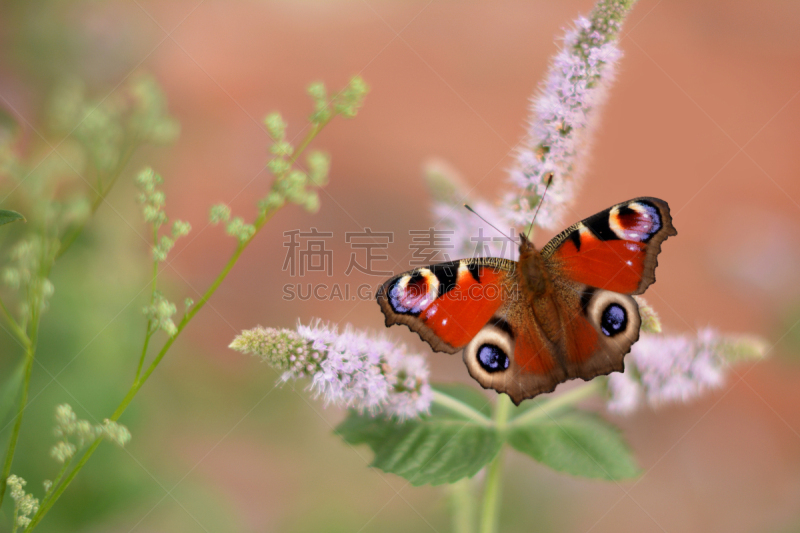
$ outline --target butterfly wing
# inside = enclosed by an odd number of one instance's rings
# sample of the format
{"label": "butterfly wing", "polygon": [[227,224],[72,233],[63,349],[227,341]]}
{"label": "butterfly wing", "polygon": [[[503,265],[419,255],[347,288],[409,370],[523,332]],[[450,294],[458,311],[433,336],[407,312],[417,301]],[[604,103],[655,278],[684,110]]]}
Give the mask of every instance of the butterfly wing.
{"label": "butterfly wing", "polygon": [[386,325],[403,324],[416,333],[436,351],[454,353],[463,348],[463,358],[471,376],[484,387],[507,393],[517,401],[552,389],[566,377],[562,365],[558,365],[552,354],[553,347],[534,320],[516,281],[516,262],[497,258],[477,258],[439,264],[406,272],[387,281],[379,290],[377,299],[385,316]]}
{"label": "butterfly wing", "polygon": [[387,281],[380,289],[377,298],[389,326],[396,323],[405,324],[438,351],[453,353],[464,347],[463,358],[471,376],[484,387],[507,393],[515,403],[555,389],[560,382],[575,378],[588,379],[624,369],[623,358],[638,337],[641,322],[637,302],[629,295],[642,293],[655,279],[654,272],[661,243],[669,236],[676,235],[666,202],[653,198],[638,198],[614,206],[572,226],[557,236],[541,250],[550,285],[544,294],[536,297],[526,294],[518,283],[517,262],[493,258],[461,260],[406,272]]}
{"label": "butterfly wing", "polygon": [[565,367],[557,360],[557,345],[548,339],[536,321],[530,307],[520,292],[506,301],[485,327],[481,329],[464,350],[463,359],[471,376],[484,387],[508,394],[517,405],[523,400],[554,389],[556,385],[566,379]]}
{"label": "butterfly wing", "polygon": [[515,262],[496,258],[477,258],[443,263],[409,271],[394,277],[383,284],[377,293],[377,300],[385,317],[386,326],[403,324],[416,333],[436,351],[454,353],[466,346],[502,305],[504,300],[504,287],[508,285],[508,278],[514,270]]}
{"label": "butterfly wing", "polygon": [[625,294],[642,294],[648,286],[655,281],[655,269],[662,242],[667,238],[678,234],[672,223],[668,203],[657,198],[643,197],[618,204],[575,224],[552,239],[542,250],[550,271],[559,279],[567,279],[587,286]]}
{"label": "butterfly wing", "polygon": [[509,298],[488,323],[464,349],[464,360],[472,376],[484,387],[507,393],[515,403],[552,390],[561,382],[576,378],[587,379],[625,369],[623,359],[638,339],[641,322],[637,302],[629,295],[641,293],[656,280],[654,273],[661,244],[666,238],[677,233],[672,223],[667,202],[653,198],[638,198],[614,206],[568,228],[544,247],[542,254],[551,286],[543,295],[531,298],[521,293]]}
{"label": "butterfly wing", "polygon": [[623,202],[577,223],[554,238],[542,251],[557,296],[555,302],[560,310],[564,333],[564,357],[568,378],[590,379],[596,376],[624,370],[623,358],[638,339],[641,321],[637,303],[630,295],[643,293],[655,280],[655,269],[663,240],[678,233],[673,226],[668,204],[663,200],[646,197]]}
{"label": "butterfly wing", "polygon": [[585,380],[624,369],[623,358],[639,335],[640,319],[637,302],[630,296],[587,287],[583,293],[574,298],[565,298],[556,292],[541,298],[548,299],[543,307],[552,306],[546,313],[557,321],[560,329],[549,338],[530,305],[522,295],[508,299],[464,349],[463,358],[471,376],[484,387],[508,394],[517,406],[523,400],[554,390],[558,384],[570,379],[580,378]]}

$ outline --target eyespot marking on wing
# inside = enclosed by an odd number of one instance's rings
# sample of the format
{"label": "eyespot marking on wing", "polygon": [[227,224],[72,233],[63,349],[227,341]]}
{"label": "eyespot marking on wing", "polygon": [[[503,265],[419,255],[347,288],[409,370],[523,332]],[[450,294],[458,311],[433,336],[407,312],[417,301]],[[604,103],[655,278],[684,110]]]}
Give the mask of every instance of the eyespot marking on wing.
{"label": "eyespot marking on wing", "polygon": [[492,373],[505,370],[509,367],[510,361],[509,357],[498,345],[486,343],[480,346],[477,351],[477,358],[479,363],[484,370],[489,373]]}
{"label": "eyespot marking on wing", "polygon": [[624,205],[614,207],[609,211],[608,222],[610,228],[618,238],[629,241],[648,242],[662,227],[661,214],[656,206],[645,200],[637,200]]}
{"label": "eyespot marking on wing", "polygon": [[493,317],[465,347],[463,357],[471,375],[485,386],[491,375],[495,375],[507,371],[514,353],[515,344],[510,325],[501,317]]}
{"label": "eyespot marking on wing", "polygon": [[590,294],[586,293],[586,298],[582,303],[585,307],[586,316],[596,329],[604,337],[616,340],[624,338],[630,338],[632,343],[638,336],[638,330],[641,322],[638,310],[638,306],[632,297],[609,291],[597,289]]}
{"label": "eyespot marking on wing", "polygon": [[602,312],[600,323],[600,327],[603,334],[609,337],[612,337],[626,331],[628,322],[627,313],[624,307],[616,303],[610,303]]}
{"label": "eyespot marking on wing", "polygon": [[437,298],[440,284],[438,277],[427,268],[423,268],[398,278],[388,289],[388,302],[394,312],[400,314],[408,314],[416,316]]}

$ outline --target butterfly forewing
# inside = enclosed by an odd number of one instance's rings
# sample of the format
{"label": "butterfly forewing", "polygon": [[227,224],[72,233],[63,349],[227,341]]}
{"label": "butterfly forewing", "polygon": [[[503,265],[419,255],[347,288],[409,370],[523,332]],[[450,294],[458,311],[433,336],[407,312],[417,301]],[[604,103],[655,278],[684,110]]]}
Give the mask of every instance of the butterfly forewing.
{"label": "butterfly forewing", "polygon": [[404,324],[417,333],[436,351],[454,353],[465,346],[480,330],[501,306],[508,293],[507,286],[514,267],[514,262],[496,258],[484,258],[463,260],[437,264],[403,273],[385,282],[379,290],[377,299],[385,316],[385,325]]}
{"label": "butterfly forewing", "polygon": [[655,269],[662,242],[668,237],[678,234],[672,223],[668,203],[656,198],[642,197],[621,203],[577,223],[555,237],[542,249],[542,253],[556,278],[565,278],[588,286],[626,294],[640,294],[655,281]]}

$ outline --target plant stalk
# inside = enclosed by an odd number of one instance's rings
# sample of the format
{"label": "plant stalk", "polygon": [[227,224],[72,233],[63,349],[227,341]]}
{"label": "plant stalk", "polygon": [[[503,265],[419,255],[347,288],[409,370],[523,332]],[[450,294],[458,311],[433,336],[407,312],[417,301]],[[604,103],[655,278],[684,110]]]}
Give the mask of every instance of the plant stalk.
{"label": "plant stalk", "polygon": [[511,427],[523,426],[544,418],[548,417],[562,409],[569,407],[580,401],[601,391],[602,385],[602,380],[595,379],[587,383],[569,390],[530,409],[509,422],[508,426]]}
{"label": "plant stalk", "polygon": [[433,402],[453,412],[463,415],[472,421],[485,426],[489,426],[493,425],[492,420],[487,417],[482,413],[442,392],[435,390],[433,392]]}
{"label": "plant stalk", "polygon": [[30,341],[25,331],[13,317],[1,298],[0,301],[0,306],[9,325],[19,341],[26,350],[30,343]]}
{"label": "plant stalk", "polygon": [[33,345],[29,344],[26,348],[26,360],[24,373],[22,393],[20,398],[20,402],[5,458],[2,471],[0,475],[0,506],[2,506],[7,486],[7,480],[10,474],[14,456],[23,418],[24,411],[27,404],[35,349]]}
{"label": "plant stalk", "polygon": [[464,478],[449,486],[450,503],[452,514],[452,528],[455,533],[474,533],[474,528],[475,500],[473,492],[472,480],[468,478]]}
{"label": "plant stalk", "polygon": [[[493,460],[489,467],[484,491],[480,529],[480,533],[496,533],[499,516],[502,474],[506,446],[502,446]],[[512,402],[507,394],[499,394],[493,419],[497,431],[501,432],[505,430],[506,424],[511,411]]]}

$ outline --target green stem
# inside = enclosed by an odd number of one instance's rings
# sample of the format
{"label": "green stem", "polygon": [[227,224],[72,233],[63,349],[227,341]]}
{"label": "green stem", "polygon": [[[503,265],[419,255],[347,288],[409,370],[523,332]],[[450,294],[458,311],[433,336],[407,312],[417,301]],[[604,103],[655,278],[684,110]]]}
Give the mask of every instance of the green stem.
{"label": "green stem", "polygon": [[[149,342],[154,332],[152,328],[152,321],[148,318],[145,338],[134,381],[138,381],[143,367],[149,345]],[[152,284],[150,306],[152,307],[155,301],[157,287],[158,261],[154,257],[151,279],[151,286]],[[158,229],[154,225],[153,232],[153,238],[154,246],[158,245]]]}
{"label": "green stem", "polygon": [[[254,233],[247,240],[240,242],[222,271],[203,295],[200,300],[185,313],[174,335],[169,338],[144,373],[137,377],[121,402],[109,418],[112,421],[117,421],[127,408],[137,393],[145,383],[164,357],[174,342],[193,317],[202,309],[230,272],[243,252],[258,234],[260,230],[272,217],[278,210],[262,211],[254,223]],[[99,446],[103,438],[98,438],[87,449],[59,487],[55,489],[51,497],[41,504],[39,509],[25,531],[31,531],[42,519],[63,493],[88,460]],[[329,121],[314,125],[290,161],[295,162],[301,153],[319,132]]]}
{"label": "green stem", "polygon": [[10,474],[11,469],[21,427],[24,412],[28,399],[30,385],[30,381],[34,359],[35,347],[30,342],[26,348],[26,359],[23,382],[22,392],[16,418],[10,438],[0,479],[0,507],[2,504],[6,491],[7,480]]}
{"label": "green stem", "polygon": [[317,123],[313,123],[311,131],[306,136],[294,152],[289,162],[293,165],[297,160],[299,156],[316,136],[330,121],[334,115],[331,115],[327,120]]}
{"label": "green stem", "polygon": [[577,387],[544,402],[528,410],[519,416],[510,421],[509,427],[523,426],[540,419],[548,417],[559,410],[571,406],[580,401],[592,395],[601,391],[602,384],[602,380],[595,379],[585,384]]}
{"label": "green stem", "polygon": [[[9,477],[18,441],[25,409],[27,405],[33,364],[35,355],[38,332],[42,294],[34,292],[29,284],[27,291],[27,300],[29,308],[29,314],[30,334],[24,335],[25,341],[25,364],[22,391],[15,421],[10,438],[0,478],[0,507],[5,497],[7,486],[7,478]],[[40,274],[42,279],[46,279],[46,275],[52,264],[45,261],[46,247],[42,246],[40,261]],[[24,330],[19,333],[24,334]]]}
{"label": "green stem", "polygon": [[47,499],[59,485],[70,464],[71,464],[71,459],[64,462],[56,477],[52,482],[52,484],[50,488],[45,495],[42,501],[46,501]]}
{"label": "green stem", "polygon": [[153,332],[151,329],[151,323],[149,319],[148,320],[147,328],[142,350],[138,364],[135,376],[135,382],[140,378],[150,340],[152,338]]}
{"label": "green stem", "polygon": [[7,321],[12,330],[22,344],[24,348],[28,349],[27,348],[30,343],[30,341],[26,333],[23,329],[13,317],[1,298],[0,300],[0,306]]}
{"label": "green stem", "polygon": [[446,394],[436,390],[433,390],[433,403],[462,415],[475,422],[482,425],[488,426],[492,426],[492,420],[487,417],[482,413]]}
{"label": "green stem", "polygon": [[453,517],[452,526],[454,533],[474,533],[474,517],[475,505],[472,482],[469,478],[464,478],[449,486],[450,502]]}
{"label": "green stem", "polygon": [[56,477],[52,482],[50,489],[46,492],[42,500],[40,505],[43,505],[52,495],[54,491],[59,485],[63,477],[72,461],[70,457],[70,459],[64,462]]}
{"label": "green stem", "polygon": [[[505,451],[505,445],[499,451],[489,467],[484,493],[480,529],[480,533],[495,533],[497,529],[500,496],[501,492],[501,482]],[[499,394],[495,409],[494,422],[498,432],[505,431],[507,421],[511,411],[512,402],[506,394]]]}

